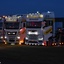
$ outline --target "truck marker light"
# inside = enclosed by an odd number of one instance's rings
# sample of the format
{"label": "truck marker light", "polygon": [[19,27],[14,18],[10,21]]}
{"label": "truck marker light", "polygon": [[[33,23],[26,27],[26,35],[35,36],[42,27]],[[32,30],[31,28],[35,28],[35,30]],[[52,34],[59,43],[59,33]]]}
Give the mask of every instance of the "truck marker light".
{"label": "truck marker light", "polygon": [[62,44],[63,44],[63,43],[62,42]]}
{"label": "truck marker light", "polygon": [[9,32],[8,34],[10,34]]}
{"label": "truck marker light", "polygon": [[20,39],[19,35],[17,38],[18,39]]}
{"label": "truck marker light", "polygon": [[5,40],[7,38],[5,35]]}
{"label": "truck marker light", "polygon": [[2,40],[3,38],[3,36],[0,37]]}
{"label": "truck marker light", "polygon": [[60,43],[59,43],[60,45],[62,44]]}
{"label": "truck marker light", "polygon": [[44,46],[44,43],[41,44]]}
{"label": "truck marker light", "polygon": [[55,44],[56,46],[56,43]]}
{"label": "truck marker light", "polygon": [[25,40],[20,40],[19,43],[20,46],[24,41]]}
{"label": "truck marker light", "polygon": [[26,39],[27,40],[28,40],[27,36]]}
{"label": "truck marker light", "polygon": [[33,34],[38,35],[38,32],[28,32],[28,34]]}
{"label": "truck marker light", "polygon": [[8,43],[4,40],[3,40],[6,45]]}
{"label": "truck marker light", "polygon": [[44,46],[46,46],[46,41],[44,41]]}
{"label": "truck marker light", "polygon": [[19,42],[19,45],[21,45],[21,42]]}
{"label": "truck marker light", "polygon": [[41,13],[40,18],[43,18],[43,15]]}
{"label": "truck marker light", "polygon": [[13,34],[15,34],[14,32]]}

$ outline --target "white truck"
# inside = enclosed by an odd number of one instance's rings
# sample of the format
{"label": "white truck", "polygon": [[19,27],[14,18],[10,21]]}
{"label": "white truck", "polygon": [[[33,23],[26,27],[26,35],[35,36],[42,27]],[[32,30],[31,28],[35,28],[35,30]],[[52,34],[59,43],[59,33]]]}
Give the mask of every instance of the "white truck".
{"label": "white truck", "polygon": [[4,39],[5,43],[6,44],[10,43],[12,45],[16,44],[14,43],[19,43],[20,37],[19,33],[20,29],[21,25],[20,27],[21,23],[21,16],[13,15],[11,16],[5,16],[4,25],[5,36],[4,37],[5,41]]}
{"label": "white truck", "polygon": [[26,19],[26,31],[25,44],[28,45],[45,45],[46,46],[48,42],[50,37],[54,36],[54,30],[53,32],[54,28],[54,13],[51,12],[43,13],[42,14],[38,12],[37,13],[33,13],[27,14]]}
{"label": "white truck", "polygon": [[4,42],[3,37],[4,39],[4,35],[3,24],[3,19],[1,15],[0,20],[0,43]]}
{"label": "white truck", "polygon": [[48,11],[47,13],[43,13],[44,17],[45,26],[43,26],[43,30],[44,38],[44,42],[46,45],[47,46],[52,46],[54,42],[54,45],[56,45],[55,40],[54,36],[55,38],[55,19],[54,12],[50,12]]}

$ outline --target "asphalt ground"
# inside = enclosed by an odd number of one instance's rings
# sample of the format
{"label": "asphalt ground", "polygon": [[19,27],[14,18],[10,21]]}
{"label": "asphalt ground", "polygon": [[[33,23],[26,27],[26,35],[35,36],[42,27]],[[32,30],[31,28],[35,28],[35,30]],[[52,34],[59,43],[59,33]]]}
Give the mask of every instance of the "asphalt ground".
{"label": "asphalt ground", "polygon": [[0,44],[0,64],[64,64],[64,47],[51,47],[37,46],[33,46],[19,45],[13,45],[15,46],[8,45]]}

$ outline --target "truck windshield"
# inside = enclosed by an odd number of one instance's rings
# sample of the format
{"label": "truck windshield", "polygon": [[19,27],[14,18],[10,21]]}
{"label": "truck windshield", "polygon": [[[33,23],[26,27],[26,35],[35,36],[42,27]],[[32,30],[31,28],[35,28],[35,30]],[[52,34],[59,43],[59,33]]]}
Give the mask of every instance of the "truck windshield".
{"label": "truck windshield", "polygon": [[19,29],[19,22],[5,22],[5,28],[8,29]]}
{"label": "truck windshield", "polygon": [[26,24],[26,28],[41,28],[41,22],[27,22]]}
{"label": "truck windshield", "polygon": [[3,22],[0,22],[0,28],[1,30],[3,26]]}

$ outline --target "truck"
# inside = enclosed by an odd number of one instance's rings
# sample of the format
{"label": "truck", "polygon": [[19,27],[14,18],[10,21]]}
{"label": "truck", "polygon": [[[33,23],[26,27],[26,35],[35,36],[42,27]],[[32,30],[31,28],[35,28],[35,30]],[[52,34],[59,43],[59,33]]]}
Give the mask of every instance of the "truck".
{"label": "truck", "polygon": [[4,37],[4,33],[3,26],[3,19],[1,15],[0,20],[0,43],[3,43],[4,42],[4,38],[3,40]]}
{"label": "truck", "polygon": [[64,39],[63,41],[64,35],[64,18],[55,18],[55,35],[56,45],[59,46],[60,46],[64,45]]}
{"label": "truck", "polygon": [[47,12],[43,13],[44,17],[45,26],[43,26],[43,30],[44,38],[44,42],[46,42],[46,46],[49,46],[56,45],[55,36],[55,17],[54,12],[47,11],[49,12],[45,13]]}
{"label": "truck", "polygon": [[20,34],[19,33],[20,29],[21,25],[20,27],[21,23],[21,16],[17,15],[12,15],[10,16],[5,16],[4,21],[4,30],[5,34],[4,39],[5,44],[9,44],[13,45],[17,43],[18,45],[20,41]]}
{"label": "truck", "polygon": [[[39,45],[48,46],[51,44],[49,43],[53,44],[52,43],[51,41],[50,43],[50,38],[56,35],[54,34],[55,32],[54,27],[55,29],[54,25],[55,27],[54,23],[55,24],[54,20],[55,22],[54,17],[54,13],[53,12],[49,12],[49,11],[45,13],[38,13],[40,12],[34,13],[30,13],[26,15],[26,31],[25,44],[28,45]],[[54,42],[54,39],[53,40]]]}
{"label": "truck", "polygon": [[62,27],[58,28],[57,28],[56,32],[56,36],[55,39],[56,37],[56,42],[57,46],[62,46],[63,45],[64,47],[64,28],[60,28]]}

